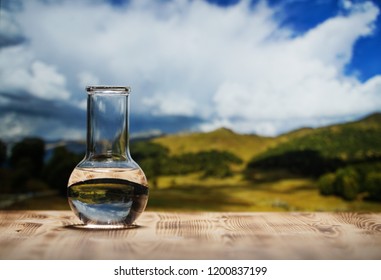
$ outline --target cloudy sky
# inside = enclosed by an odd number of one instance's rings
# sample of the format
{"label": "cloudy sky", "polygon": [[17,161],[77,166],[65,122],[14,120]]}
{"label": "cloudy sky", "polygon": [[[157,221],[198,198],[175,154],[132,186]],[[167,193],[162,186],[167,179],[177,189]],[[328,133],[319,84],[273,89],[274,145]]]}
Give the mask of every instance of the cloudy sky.
{"label": "cloudy sky", "polygon": [[314,127],[356,119],[381,109],[381,1],[317,0],[226,1],[218,0],[112,0],[81,1],[58,0],[2,0],[0,15],[0,138],[9,139],[16,137],[39,136],[49,139],[85,138],[86,85],[128,85],[132,87],[130,120],[132,133],[158,130],[169,133],[193,130],[207,131],[223,126],[242,133],[256,133],[262,135],[275,135],[304,126]]}

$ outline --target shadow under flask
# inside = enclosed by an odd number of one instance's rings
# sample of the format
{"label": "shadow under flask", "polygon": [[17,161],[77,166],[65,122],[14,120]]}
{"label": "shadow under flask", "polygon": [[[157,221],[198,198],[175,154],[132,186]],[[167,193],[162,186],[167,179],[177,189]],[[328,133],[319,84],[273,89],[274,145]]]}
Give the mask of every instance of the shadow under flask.
{"label": "shadow under flask", "polygon": [[85,158],[75,167],[69,179],[67,192],[69,205],[73,211],[85,225],[96,227],[127,227],[132,226],[137,218],[145,209],[148,198],[148,186],[146,177],[143,171],[131,157],[129,150],[129,100],[130,87],[100,86],[88,86],[86,90],[88,94],[87,101],[87,142]]}

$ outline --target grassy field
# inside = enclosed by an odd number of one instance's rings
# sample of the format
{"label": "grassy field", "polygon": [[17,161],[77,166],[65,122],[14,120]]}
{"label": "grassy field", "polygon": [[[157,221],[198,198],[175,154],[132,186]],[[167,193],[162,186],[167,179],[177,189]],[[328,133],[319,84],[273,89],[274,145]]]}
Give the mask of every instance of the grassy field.
{"label": "grassy field", "polygon": [[[381,212],[381,204],[358,200],[349,202],[334,196],[324,196],[320,195],[315,181],[305,178],[291,178],[255,184],[246,182],[238,175],[225,179],[210,178],[206,180],[200,178],[199,174],[191,174],[184,176],[168,176],[159,178],[159,188],[151,189],[147,211],[262,211],[368,211]],[[53,196],[20,201],[7,209],[47,210],[70,210],[67,201],[64,197]]]}
{"label": "grassy field", "polygon": [[151,191],[150,197],[149,210],[179,210],[210,211],[377,211],[381,211],[381,204],[358,200],[349,202],[334,196],[321,196],[314,181],[310,179],[302,178],[291,178],[255,184],[249,183],[239,178],[238,175],[227,180],[209,179],[207,180],[201,179],[195,174],[186,176],[168,177],[160,178],[161,187]]}

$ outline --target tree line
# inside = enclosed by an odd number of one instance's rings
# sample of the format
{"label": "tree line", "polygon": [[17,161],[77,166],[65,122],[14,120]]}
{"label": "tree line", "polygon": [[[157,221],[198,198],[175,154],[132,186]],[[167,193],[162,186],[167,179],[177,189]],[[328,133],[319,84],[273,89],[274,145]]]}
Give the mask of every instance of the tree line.
{"label": "tree line", "polygon": [[39,192],[54,189],[60,193],[66,195],[66,185],[68,177],[77,163],[81,160],[82,156],[76,154],[66,150],[64,147],[57,147],[48,161],[45,160],[45,141],[39,138],[26,138],[12,145],[9,157],[7,156],[5,143],[0,140],[0,184],[2,193],[16,193]]}
{"label": "tree line", "polygon": [[[381,157],[375,156],[348,161],[334,156],[329,157],[316,150],[310,149],[286,151],[276,154],[267,153],[254,158],[248,162],[243,171],[244,178],[249,182],[254,182],[260,180],[258,174],[267,180],[275,180],[290,176],[297,176],[314,178],[322,195],[335,195],[347,200],[354,200],[358,198],[363,198],[375,201],[381,201]],[[68,150],[65,146],[55,148],[50,157],[46,160],[45,147],[45,142],[38,138],[26,138],[12,146],[9,157],[7,156],[5,143],[0,140],[0,189],[2,193],[12,193],[35,192],[51,189],[57,190],[61,195],[66,195],[67,182],[73,168],[82,160],[83,156]],[[132,158],[141,166],[149,180],[150,186],[154,188],[158,187],[158,177],[168,175],[183,175],[197,172],[201,179],[210,177],[219,178],[225,178],[233,175],[233,167],[242,163],[241,159],[234,154],[224,151],[211,150],[177,155],[171,155],[167,148],[159,144],[149,141],[137,141],[131,143]]]}
{"label": "tree line", "polygon": [[[0,184],[2,193],[13,193],[36,192],[51,189],[57,190],[61,195],[66,195],[66,191],[68,179],[75,166],[82,160],[83,156],[68,150],[65,146],[55,147],[50,157],[46,160],[45,147],[45,142],[39,138],[26,138],[12,145],[9,158],[7,156],[5,143],[0,140]],[[233,175],[231,168],[233,164],[239,164],[243,161],[236,156],[228,152],[218,151],[213,150],[194,153],[190,153],[174,156],[170,154],[167,148],[149,141],[139,141],[131,143],[131,149],[133,152],[133,159],[141,166],[150,182],[152,188],[158,187],[158,177],[164,175],[182,175],[195,172],[199,172],[202,178],[213,177],[224,178]]]}
{"label": "tree line", "polygon": [[326,156],[316,150],[306,149],[304,150],[296,150],[286,151],[276,154],[262,155],[253,159],[249,162],[245,171],[246,178],[255,181],[258,177],[258,173],[265,173],[267,178],[276,177],[278,173],[281,176],[297,176],[310,177],[316,179],[319,190],[322,195],[333,195],[341,197],[346,200],[351,201],[360,198],[375,201],[381,201],[381,157],[377,155],[373,155],[356,159],[345,160],[335,156]]}

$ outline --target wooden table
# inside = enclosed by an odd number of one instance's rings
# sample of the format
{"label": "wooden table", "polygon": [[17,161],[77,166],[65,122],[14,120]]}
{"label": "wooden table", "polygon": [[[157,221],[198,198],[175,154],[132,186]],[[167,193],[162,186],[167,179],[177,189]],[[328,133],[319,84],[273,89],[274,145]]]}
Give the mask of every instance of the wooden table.
{"label": "wooden table", "polygon": [[107,230],[84,229],[73,227],[78,221],[70,211],[0,211],[0,259],[160,259],[312,259],[381,259],[381,213],[239,213],[201,212],[187,213],[165,212],[145,212],[138,220],[139,227],[131,229]]}

